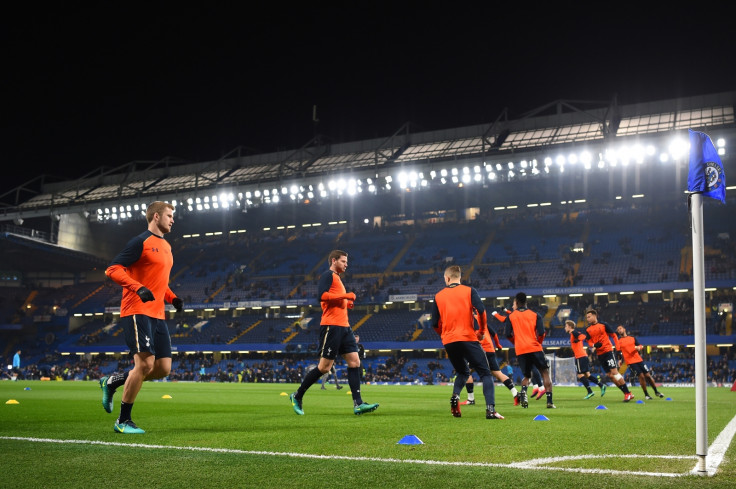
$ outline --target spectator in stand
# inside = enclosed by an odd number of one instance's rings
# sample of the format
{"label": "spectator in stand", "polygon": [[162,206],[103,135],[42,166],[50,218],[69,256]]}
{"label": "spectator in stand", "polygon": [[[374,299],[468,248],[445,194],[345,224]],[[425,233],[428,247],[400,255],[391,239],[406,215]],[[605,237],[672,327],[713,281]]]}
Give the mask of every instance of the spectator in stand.
{"label": "spectator in stand", "polygon": [[15,380],[22,378],[21,369],[21,363],[20,358],[21,350],[17,350],[13,357],[12,364],[12,372]]}

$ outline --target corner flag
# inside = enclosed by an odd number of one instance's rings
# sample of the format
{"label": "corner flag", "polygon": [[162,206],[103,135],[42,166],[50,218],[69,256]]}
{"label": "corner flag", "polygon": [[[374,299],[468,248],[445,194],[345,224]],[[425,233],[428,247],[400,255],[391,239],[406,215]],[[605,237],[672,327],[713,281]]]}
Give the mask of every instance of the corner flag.
{"label": "corner flag", "polygon": [[688,192],[699,192],[706,196],[719,200],[725,205],[726,180],[722,162],[709,136],[704,133],[689,129],[690,148],[688,180]]}

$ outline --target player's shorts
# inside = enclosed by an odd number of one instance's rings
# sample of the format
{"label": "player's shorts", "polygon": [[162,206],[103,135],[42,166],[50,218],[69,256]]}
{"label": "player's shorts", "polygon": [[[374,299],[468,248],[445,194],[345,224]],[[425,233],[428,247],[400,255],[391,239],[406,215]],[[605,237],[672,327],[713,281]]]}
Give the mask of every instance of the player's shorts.
{"label": "player's shorts", "polygon": [[629,369],[637,375],[648,374],[650,371],[649,367],[643,362],[639,362],[635,363],[629,364]]}
{"label": "player's shorts", "polygon": [[601,366],[606,373],[610,372],[613,369],[617,369],[618,366],[614,352],[612,351],[598,355],[598,361]]}
{"label": "player's shorts", "polygon": [[358,352],[358,348],[353,331],[350,327],[323,325],[320,328],[320,337],[319,342],[320,346],[320,356],[330,360],[335,360],[338,354],[343,355],[349,353]]}
{"label": "player's shorts", "polygon": [[517,356],[517,360],[522,373],[525,378],[531,378],[532,368],[534,365],[540,372],[543,370],[548,370],[549,366],[545,355],[543,351],[539,351],[537,352],[525,353]]}
{"label": "player's shorts", "polygon": [[582,375],[586,373],[586,372],[590,372],[590,365],[589,358],[586,356],[583,357],[575,358],[575,363],[577,374]]}
{"label": "player's shorts", "polygon": [[491,372],[485,352],[478,342],[466,341],[459,341],[450,343],[444,345],[449,359],[453,367],[458,375],[469,376],[471,367],[483,380],[483,377],[490,376]]}
{"label": "player's shorts", "polygon": [[485,351],[488,362],[489,367],[492,372],[495,371],[501,371],[495,352],[486,352]]}
{"label": "player's shorts", "polygon": [[153,318],[145,315],[137,314],[120,318],[119,324],[122,326],[124,332],[126,344],[132,354],[139,353],[150,353],[154,354],[156,358],[172,358],[171,341],[167,324],[165,320]]}

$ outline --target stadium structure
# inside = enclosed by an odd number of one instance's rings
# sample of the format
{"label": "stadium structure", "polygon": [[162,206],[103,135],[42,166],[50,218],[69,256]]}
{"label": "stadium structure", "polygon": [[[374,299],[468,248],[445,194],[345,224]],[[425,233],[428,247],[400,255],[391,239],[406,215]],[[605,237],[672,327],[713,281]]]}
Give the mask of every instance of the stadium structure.
{"label": "stadium structure", "polygon": [[[585,307],[598,307],[603,321],[626,325],[648,348],[678,354],[692,347],[692,252],[687,192],[688,128],[707,133],[717,147],[727,176],[736,174],[735,91],[628,105],[610,101],[559,100],[512,119],[507,109],[489,123],[421,133],[408,122],[385,138],[339,143],[319,134],[296,150],[254,155],[239,147],[213,161],[189,162],[173,157],[100,168],[73,180],[57,181],[44,174],[0,195],[0,304],[4,357],[18,344],[42,340],[42,346],[66,355],[118,355],[126,351],[117,324],[120,289],[104,277],[105,266],[126,241],[144,228],[145,205],[160,199],[176,205],[175,224],[169,239],[175,252],[171,288],[186,301],[184,313],[169,312],[173,346],[179,352],[311,352],[316,345],[319,310],[315,285],[330,249],[345,249],[351,261],[343,282],[359,296],[350,318],[353,326],[370,352],[412,351],[436,357],[442,345],[426,321],[433,296],[442,285],[441,273],[449,263],[462,266],[464,282],[475,287],[490,310],[507,306],[515,293],[524,290],[549,329],[545,345],[549,353],[569,346],[562,324],[569,318],[583,325]],[[707,335],[709,356],[732,355],[732,312],[736,286],[736,222],[728,186],[726,204],[705,199]]]}

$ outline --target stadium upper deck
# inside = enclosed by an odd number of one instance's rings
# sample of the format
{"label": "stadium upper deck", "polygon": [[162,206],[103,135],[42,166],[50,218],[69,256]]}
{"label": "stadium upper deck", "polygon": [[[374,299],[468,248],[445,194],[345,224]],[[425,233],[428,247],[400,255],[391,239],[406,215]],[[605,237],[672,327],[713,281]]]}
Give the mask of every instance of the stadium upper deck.
{"label": "stadium upper deck", "polygon": [[[155,162],[133,162],[110,169],[103,167],[74,181],[47,183],[44,176],[1,195],[0,221],[22,222],[32,218],[59,218],[67,214],[79,214],[89,221],[121,221],[139,214],[141,206],[153,200],[176,201],[180,212],[231,209],[241,210],[287,202],[313,203],[355,194],[387,195],[408,190],[481,184],[502,195],[501,202],[516,194],[513,184],[540,181],[535,190],[555,186],[554,177],[566,172],[573,177],[580,171],[612,172],[617,168],[667,158],[674,173],[683,169],[676,163],[688,154],[672,140],[689,128],[708,131],[713,139],[723,140],[725,165],[731,166],[729,148],[733,146],[735,92],[631,105],[618,105],[615,99],[609,102],[556,101],[514,120],[505,111],[493,123],[431,132],[412,132],[408,123],[386,138],[330,145],[319,136],[294,151],[244,156],[238,148],[215,161],[186,164],[167,157]],[[568,200],[579,196],[561,196]]]}

